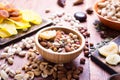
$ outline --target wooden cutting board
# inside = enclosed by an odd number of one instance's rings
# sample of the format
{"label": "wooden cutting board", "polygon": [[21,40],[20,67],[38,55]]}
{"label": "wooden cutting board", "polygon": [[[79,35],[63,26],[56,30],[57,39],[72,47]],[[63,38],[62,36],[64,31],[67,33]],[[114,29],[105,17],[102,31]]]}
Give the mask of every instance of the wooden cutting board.
{"label": "wooden cutting board", "polygon": [[34,25],[26,31],[25,32],[23,31],[19,31],[17,35],[9,37],[10,38],[0,38],[0,48],[2,48],[8,45],[17,41],[20,41],[21,39],[26,37],[27,36],[31,35],[41,29],[45,27],[47,27],[51,25],[52,23],[52,22],[46,19],[43,19],[42,24],[38,25]]}
{"label": "wooden cutting board", "polygon": [[[112,66],[106,63],[105,58],[100,55],[97,49],[91,56],[91,60],[94,62],[99,66],[109,73],[111,74],[120,73],[120,64],[119,64],[116,66]],[[119,36],[112,40],[114,42],[118,44],[119,46],[120,44],[120,34]]]}

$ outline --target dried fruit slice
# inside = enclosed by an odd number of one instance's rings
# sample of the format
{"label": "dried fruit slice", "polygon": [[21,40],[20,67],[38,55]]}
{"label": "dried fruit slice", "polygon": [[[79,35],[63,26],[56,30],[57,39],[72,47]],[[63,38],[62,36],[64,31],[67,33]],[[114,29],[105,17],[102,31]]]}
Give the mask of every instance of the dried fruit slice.
{"label": "dried fruit slice", "polygon": [[9,33],[1,29],[0,30],[0,36],[1,38],[5,38],[11,36]]}
{"label": "dried fruit slice", "polygon": [[9,16],[9,15],[8,11],[4,10],[0,10],[0,17],[4,18],[8,18]]}
{"label": "dried fruit slice", "polygon": [[4,19],[5,18],[0,17],[0,23],[2,23]]}
{"label": "dried fruit slice", "polygon": [[16,25],[16,29],[25,29],[31,27],[31,25],[29,24],[30,23],[22,20],[18,21],[11,20],[13,19],[7,19],[12,22]]}
{"label": "dried fruit slice", "polygon": [[21,11],[21,12],[23,19],[24,20],[28,22],[30,22],[34,24],[41,24],[42,23],[42,19],[39,14],[32,12],[34,11],[27,10],[23,10],[25,11]]}
{"label": "dried fruit slice", "polygon": [[109,45],[106,45],[98,49],[99,53],[104,56],[106,57],[110,54],[117,54],[118,52],[118,45],[114,42],[110,42]]}
{"label": "dried fruit slice", "polygon": [[9,21],[6,20],[0,24],[0,28],[5,31],[9,33],[11,35],[16,35],[17,33],[16,27],[15,27],[14,23],[13,23]]}
{"label": "dried fruit slice", "polygon": [[55,37],[56,35],[56,31],[54,30],[48,30],[50,31],[45,31],[39,34],[39,37],[43,39],[51,39]]}
{"label": "dried fruit slice", "polygon": [[111,65],[117,65],[120,61],[120,56],[117,54],[110,54],[112,55],[108,55],[105,60],[106,60],[107,63]]}

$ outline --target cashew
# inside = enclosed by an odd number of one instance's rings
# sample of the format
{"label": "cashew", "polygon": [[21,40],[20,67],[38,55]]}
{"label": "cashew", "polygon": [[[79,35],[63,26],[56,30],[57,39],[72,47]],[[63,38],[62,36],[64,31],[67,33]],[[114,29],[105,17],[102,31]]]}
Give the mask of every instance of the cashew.
{"label": "cashew", "polygon": [[15,74],[21,74],[21,71],[19,70],[14,71],[17,73]]}
{"label": "cashew", "polygon": [[8,56],[8,53],[3,52],[1,53],[0,54],[0,59],[4,59],[5,58]]}
{"label": "cashew", "polygon": [[38,75],[39,77],[41,73],[41,71],[37,70],[33,70],[34,74],[37,78]]}
{"label": "cashew", "polygon": [[47,78],[49,76],[47,74],[43,73],[41,73],[41,75],[43,78]]}
{"label": "cashew", "polygon": [[29,73],[30,79],[34,79],[34,73],[31,71],[27,72],[28,75]]}
{"label": "cashew", "polygon": [[22,74],[18,74],[16,75],[15,75],[14,79],[17,80],[23,80],[24,75]]}
{"label": "cashew", "polygon": [[0,73],[2,79],[7,80],[8,80],[8,76],[6,72],[3,70],[1,70]]}
{"label": "cashew", "polygon": [[30,78],[29,74],[24,74],[23,80],[29,80],[29,76]]}
{"label": "cashew", "polygon": [[3,64],[0,66],[1,70],[5,70],[8,66],[7,64]]}
{"label": "cashew", "polygon": [[27,52],[26,51],[22,51],[17,54],[21,57],[25,57],[25,56]]}
{"label": "cashew", "polygon": [[10,67],[7,67],[5,70],[6,74],[7,73],[10,71]]}
{"label": "cashew", "polygon": [[16,74],[14,70],[10,69],[8,74],[9,74],[10,77],[14,77]]}

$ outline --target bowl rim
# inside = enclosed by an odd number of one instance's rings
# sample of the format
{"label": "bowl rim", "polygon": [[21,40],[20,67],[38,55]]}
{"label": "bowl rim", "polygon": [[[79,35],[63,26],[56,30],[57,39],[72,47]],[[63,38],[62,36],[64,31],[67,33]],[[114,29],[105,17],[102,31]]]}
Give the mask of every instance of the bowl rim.
{"label": "bowl rim", "polygon": [[[35,36],[35,42],[38,47],[42,49],[48,53],[52,52],[51,53],[53,54],[60,55],[66,55],[76,53],[84,48],[85,44],[85,39],[82,34],[77,31],[74,30],[70,28],[62,26],[52,26],[39,30]],[[68,29],[74,32],[75,32],[75,34],[79,35],[81,39],[82,42],[79,48],[73,51],[69,52],[63,52],[61,53],[55,52],[51,50],[47,49],[40,45],[38,40],[38,36],[40,33],[40,32],[50,29],[54,29],[55,28],[59,28],[57,29],[61,28]]]}
{"label": "bowl rim", "polygon": [[99,14],[98,13],[96,10],[98,10],[95,8],[98,8],[97,5],[99,2],[102,2],[106,0],[99,0],[98,2],[97,0],[93,6],[93,10],[97,15],[98,16],[110,22],[111,22],[115,23],[120,24],[120,22],[118,21],[114,21],[106,18]]}
{"label": "bowl rim", "polygon": [[115,73],[117,74],[113,74],[106,80],[111,80],[109,79],[115,76],[120,75],[120,73]]}

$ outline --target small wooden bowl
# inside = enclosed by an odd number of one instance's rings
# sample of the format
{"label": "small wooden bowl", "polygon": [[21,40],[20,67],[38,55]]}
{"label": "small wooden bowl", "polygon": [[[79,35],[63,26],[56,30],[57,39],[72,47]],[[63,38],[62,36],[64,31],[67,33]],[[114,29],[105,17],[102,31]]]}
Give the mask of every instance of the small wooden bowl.
{"label": "small wooden bowl", "polygon": [[106,1],[104,0],[99,0],[101,1],[97,1],[94,5],[93,9],[94,11],[97,15],[100,21],[104,24],[110,28],[117,30],[120,30],[120,22],[119,21],[115,21],[108,19],[97,13],[98,8],[97,4],[100,2]]}
{"label": "small wooden bowl", "polygon": [[[35,40],[36,46],[38,50],[42,57],[51,62],[56,63],[66,63],[71,61],[77,57],[78,57],[80,53],[81,53],[83,48],[84,48],[85,44],[85,40],[83,36],[81,36],[83,35],[78,32],[72,29],[64,27],[60,26],[62,27],[55,26],[51,26],[53,27],[48,27],[43,29],[39,31],[38,32],[35,36]],[[38,42],[38,37],[41,32],[46,31],[48,30],[62,30],[66,33],[70,33],[70,32],[74,34],[78,35],[79,39],[81,42],[81,46],[76,50],[70,52],[62,53],[55,52],[47,49],[40,45],[39,40]]]}
{"label": "small wooden bowl", "polygon": [[120,74],[115,74],[111,75],[108,79],[109,80],[120,80]]}

